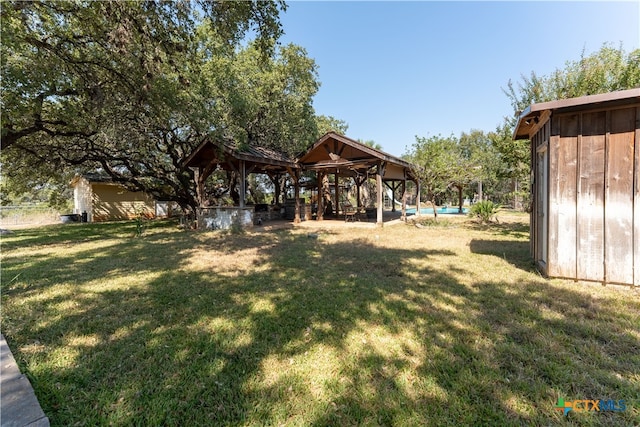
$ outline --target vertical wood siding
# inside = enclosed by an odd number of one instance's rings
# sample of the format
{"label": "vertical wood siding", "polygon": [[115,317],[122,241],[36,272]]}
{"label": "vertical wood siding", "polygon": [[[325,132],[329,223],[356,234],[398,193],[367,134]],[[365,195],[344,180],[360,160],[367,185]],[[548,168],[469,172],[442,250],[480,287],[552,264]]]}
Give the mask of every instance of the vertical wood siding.
{"label": "vertical wood siding", "polygon": [[618,283],[633,283],[633,188],[635,120],[635,108],[610,110],[610,128],[608,133],[606,174],[605,185],[605,215],[606,219],[605,236],[605,260],[607,281]]}
{"label": "vertical wood siding", "polygon": [[633,282],[635,286],[640,286],[640,107],[636,107],[635,110],[636,118],[635,127],[634,150],[634,200],[633,204],[634,218],[633,228],[634,232],[634,252],[633,256],[634,274],[634,280]]}
{"label": "vertical wood siding", "polygon": [[579,174],[577,204],[577,279],[604,281],[604,220],[605,216],[604,207],[604,192],[603,179],[605,171],[605,142],[606,112],[595,112],[582,114],[582,129],[579,147]]}
{"label": "vertical wood siding", "polygon": [[[549,276],[613,283],[640,285],[640,166],[639,140],[640,108],[637,104],[630,107],[619,107],[607,110],[591,110],[553,115],[551,119],[551,135],[549,147],[550,172],[549,177],[549,250],[547,271]],[[534,146],[538,144],[539,134],[532,138]],[[537,224],[535,238],[539,240],[539,224]],[[532,248],[537,248],[539,243],[535,242]],[[537,205],[541,200],[533,200]]]}
{"label": "vertical wood siding", "polygon": [[549,216],[548,209],[549,193],[548,195],[549,186],[548,182],[549,156],[550,121],[547,121],[541,128],[539,132],[534,135],[532,139],[531,160],[532,167],[531,180],[531,195],[533,204],[530,215],[530,249],[538,267],[544,274],[548,274],[547,266],[548,258],[548,220]]}
{"label": "vertical wood siding", "polygon": [[576,277],[576,201],[577,151],[579,114],[559,116],[553,123],[552,136],[550,140],[550,188],[549,195],[550,199],[549,208],[549,251],[548,274],[552,276],[567,277]]}

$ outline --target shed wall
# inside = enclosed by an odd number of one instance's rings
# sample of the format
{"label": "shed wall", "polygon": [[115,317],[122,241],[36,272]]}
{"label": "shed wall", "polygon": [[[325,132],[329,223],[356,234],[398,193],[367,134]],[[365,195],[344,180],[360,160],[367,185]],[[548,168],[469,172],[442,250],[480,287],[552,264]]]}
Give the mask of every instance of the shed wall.
{"label": "shed wall", "polygon": [[140,215],[150,218],[154,217],[155,213],[155,204],[152,198],[148,195],[142,192],[131,192],[118,185],[110,184],[98,184],[94,183],[92,195],[93,209],[93,221],[121,220],[132,219]]}
{"label": "shed wall", "polygon": [[606,112],[596,112],[582,114],[582,132],[579,139],[578,152],[579,178],[577,184],[577,273],[578,279],[603,281],[605,276],[604,268],[603,249],[605,244],[604,233],[605,229],[604,194],[603,180],[605,175]]}
{"label": "shed wall", "polygon": [[82,214],[83,212],[87,212],[87,217],[88,221],[92,221],[92,187],[88,180],[84,178],[79,178],[74,186],[74,213],[78,214]]}
{"label": "shed wall", "polygon": [[549,241],[548,274],[552,276],[567,277],[576,277],[576,202],[577,152],[577,145],[579,124],[577,115],[568,115],[552,119],[552,133],[549,147],[550,155],[549,220]]}
{"label": "shed wall", "polygon": [[[634,105],[630,107],[605,110],[591,110],[553,115],[551,119],[551,135],[549,143],[549,197],[548,234],[549,248],[547,270],[549,276],[602,282],[639,285],[640,219],[638,204],[640,200],[638,189],[640,182],[638,170],[640,155],[638,143],[640,116],[640,105]],[[539,227],[532,230],[534,255],[538,262],[539,231]],[[534,204],[539,206],[540,200],[534,200]]]}

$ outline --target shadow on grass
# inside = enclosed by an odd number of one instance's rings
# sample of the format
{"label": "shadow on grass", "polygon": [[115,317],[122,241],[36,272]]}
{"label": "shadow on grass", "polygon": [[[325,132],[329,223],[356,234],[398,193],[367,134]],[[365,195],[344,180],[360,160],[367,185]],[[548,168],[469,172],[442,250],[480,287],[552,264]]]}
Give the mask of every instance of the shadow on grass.
{"label": "shadow on grass", "polygon": [[471,252],[475,254],[488,255],[492,255],[503,259],[518,268],[530,272],[535,270],[535,264],[531,258],[529,242],[520,240],[512,240],[476,239],[472,239],[469,244]]}
{"label": "shadow on grass", "polygon": [[502,222],[485,224],[475,221],[471,221],[466,224],[471,228],[477,230],[484,231],[497,236],[504,236],[516,239],[528,239],[529,235],[529,226],[528,222]]}
{"label": "shadow on grass", "polygon": [[[376,246],[365,237],[327,241],[292,230],[234,235],[218,233],[183,233],[160,228],[140,239],[118,239],[110,245],[42,259],[8,259],[2,263],[3,277],[21,274],[20,279],[2,287],[4,324],[8,326],[10,343],[28,374],[52,424],[234,425],[255,424],[326,425],[510,425],[560,423],[566,420],[554,408],[557,399],[638,399],[639,340],[637,332],[639,301],[618,302],[603,292],[601,296],[556,287],[531,277],[519,285],[474,281],[471,286],[460,283],[444,265],[456,264],[456,252],[437,249],[394,249]],[[518,269],[527,269],[521,256],[526,242],[473,239],[471,252],[505,257]],[[635,409],[619,414],[570,414],[569,422],[627,424],[639,415]],[[28,241],[28,245],[56,243],[51,239]],[[128,234],[125,228],[113,227],[114,235]],[[70,243],[72,235],[61,235],[60,242]],[[85,226],[87,235],[98,233],[90,226]],[[223,262],[236,262],[228,268],[216,264]]]}

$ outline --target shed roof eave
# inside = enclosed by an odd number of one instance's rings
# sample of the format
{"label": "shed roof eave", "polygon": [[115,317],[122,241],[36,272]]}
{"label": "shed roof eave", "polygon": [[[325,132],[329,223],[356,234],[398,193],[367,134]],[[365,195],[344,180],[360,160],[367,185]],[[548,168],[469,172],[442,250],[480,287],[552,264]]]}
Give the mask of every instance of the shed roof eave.
{"label": "shed roof eave", "polygon": [[631,89],[572,98],[563,99],[539,103],[532,104],[523,111],[518,118],[513,135],[513,140],[524,139],[529,139],[529,124],[526,123],[529,119],[540,116],[546,111],[554,112],[572,109],[586,108],[587,106],[599,104],[612,104],[618,102],[624,102],[636,98],[640,103],[640,88],[635,88]]}

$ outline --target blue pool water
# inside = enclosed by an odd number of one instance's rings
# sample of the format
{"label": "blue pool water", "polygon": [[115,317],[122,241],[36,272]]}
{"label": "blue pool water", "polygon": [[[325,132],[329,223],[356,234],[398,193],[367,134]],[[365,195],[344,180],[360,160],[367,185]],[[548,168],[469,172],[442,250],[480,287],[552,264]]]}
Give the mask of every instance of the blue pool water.
{"label": "blue pool water", "polygon": [[[459,207],[442,207],[437,209],[437,214],[459,214]],[[420,208],[420,215],[433,215],[433,208]],[[406,210],[407,214],[415,214],[417,209],[411,208]],[[469,211],[469,209],[463,207],[463,214],[467,214]]]}

